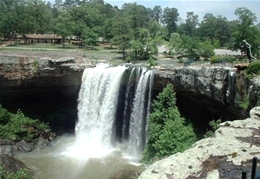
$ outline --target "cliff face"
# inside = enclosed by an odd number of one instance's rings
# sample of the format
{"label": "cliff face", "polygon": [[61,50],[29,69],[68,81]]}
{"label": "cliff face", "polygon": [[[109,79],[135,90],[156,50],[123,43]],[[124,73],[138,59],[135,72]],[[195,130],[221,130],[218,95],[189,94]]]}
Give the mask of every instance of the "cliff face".
{"label": "cliff face", "polygon": [[[54,126],[69,128],[73,131],[75,122],[77,118],[77,100],[84,68],[91,67],[91,65],[70,57],[56,59],[33,57],[11,56],[0,56],[0,103],[14,112],[19,108],[27,114],[32,114],[32,117],[42,118]],[[180,67],[172,69],[155,69],[154,82],[154,90],[156,95],[160,91],[170,82],[174,84],[177,97],[177,103],[180,111],[192,119],[197,115],[200,119],[203,113],[207,113],[206,119],[210,116],[214,116],[214,118],[241,119],[248,116],[248,112],[239,107],[239,103],[248,101],[251,108],[257,105],[259,96],[260,83],[260,79],[255,78],[252,82],[245,78],[244,74],[235,68],[207,66],[201,67],[192,67]],[[61,113],[68,117],[61,116],[60,118],[70,119],[71,123],[64,122],[61,126],[55,122],[50,122],[47,115],[52,114],[52,110],[60,113],[51,116],[51,120]]]}
{"label": "cliff face", "polygon": [[80,66],[76,63],[74,58],[61,58],[56,60],[45,58],[39,59],[31,57],[4,56],[0,56],[0,100],[7,96],[16,98],[18,94],[29,95],[40,90],[49,91],[56,90],[60,90],[66,93],[67,89],[69,94],[71,94],[70,89],[73,88],[79,88],[81,82],[81,78],[84,67]]}
{"label": "cliff face", "polygon": [[251,82],[247,79],[243,73],[235,68],[225,67],[218,67],[210,66],[196,67],[190,66],[192,67],[183,67],[177,68],[170,70],[159,70],[155,72],[154,88],[159,91],[169,82],[174,84],[177,96],[180,96],[180,100],[183,99],[194,101],[199,105],[205,106],[213,112],[217,110],[224,115],[226,114],[233,115],[237,118],[241,119],[247,117],[247,112],[242,110],[239,103],[248,103],[251,108],[257,105],[257,103],[259,96],[259,80],[256,79]]}
{"label": "cliff face", "polygon": [[36,118],[49,123],[54,131],[57,133],[70,132],[74,131],[75,122],[77,119],[77,100],[81,82],[81,77],[85,66],[79,64],[75,58],[61,58],[57,59],[33,57],[11,56],[0,56],[0,103],[10,111],[14,113],[19,109],[20,109],[28,116],[32,118]]}

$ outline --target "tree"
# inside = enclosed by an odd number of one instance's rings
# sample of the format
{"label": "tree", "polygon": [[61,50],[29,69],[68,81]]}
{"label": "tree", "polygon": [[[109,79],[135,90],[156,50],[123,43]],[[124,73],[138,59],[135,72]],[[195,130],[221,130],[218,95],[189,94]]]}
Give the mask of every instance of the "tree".
{"label": "tree", "polygon": [[72,34],[72,29],[73,25],[72,24],[71,17],[65,10],[57,19],[57,21],[55,23],[55,31],[56,31],[58,35],[62,36],[63,44],[63,49],[65,46],[65,40],[68,36]]}
{"label": "tree", "polygon": [[158,6],[158,5],[154,7],[152,11],[152,18],[158,22],[159,24],[162,14],[162,10],[161,6]]}
{"label": "tree", "polygon": [[83,32],[85,28],[89,28],[93,30],[95,33],[100,34],[101,34],[102,28],[100,27],[101,23],[101,17],[100,13],[98,9],[92,7],[94,2],[88,2],[86,3],[85,3],[80,6],[75,6],[73,7],[68,11],[71,17],[71,21],[72,21],[74,25],[72,29],[73,35],[76,36],[80,39],[84,38],[83,37]]}
{"label": "tree", "polygon": [[199,60],[200,56],[200,49],[199,42],[200,42],[198,38],[196,37],[192,37],[185,35],[183,35],[182,37],[181,35],[182,43],[180,52],[184,54],[182,55],[189,57],[194,60]]}
{"label": "tree", "polygon": [[90,45],[93,50],[93,46],[97,44],[98,36],[92,29],[88,28],[86,28],[85,30],[84,28],[83,37],[83,41],[85,44],[85,46]]}
{"label": "tree", "polygon": [[155,159],[160,159],[166,156],[168,156],[178,152],[181,152],[189,148],[196,140],[196,135],[191,125],[186,123],[184,118],[181,117],[176,104],[176,100],[174,88],[172,84],[168,84],[164,89],[157,97],[157,99],[153,102],[152,107],[153,105],[153,110],[149,117],[148,126],[148,142],[147,142],[142,160],[145,162],[150,162]]}
{"label": "tree", "polygon": [[131,28],[129,19],[123,16],[118,16],[114,21],[113,29],[112,33],[113,37],[111,41],[112,43],[113,44],[118,46],[121,51],[122,49],[123,59],[124,61],[126,57],[126,49],[130,48],[131,44],[130,43],[132,39],[133,41],[133,34]]}
{"label": "tree", "polygon": [[138,32],[137,36],[135,40],[131,42],[131,58],[134,60],[147,60],[154,54],[158,54],[158,45],[160,44],[160,40],[159,37],[155,36],[156,37],[152,38],[150,33],[148,29],[144,28],[140,28]]}
{"label": "tree", "polygon": [[163,12],[162,17],[162,22],[166,27],[168,31],[168,33],[167,38],[169,39],[171,33],[176,32],[177,28],[178,17],[179,15],[178,10],[176,8],[172,8],[166,7]]}
{"label": "tree", "polygon": [[203,18],[202,22],[200,24],[199,30],[200,36],[202,40],[207,40],[209,39],[213,45],[215,38],[215,31],[217,27],[217,23],[216,18],[213,14],[209,13],[207,13]]}
{"label": "tree", "polygon": [[145,26],[149,19],[147,10],[143,5],[139,5],[136,3],[125,3],[122,8],[123,13],[124,11],[124,17],[125,15],[128,19],[129,17],[129,22],[133,31],[135,39],[136,38],[137,38],[138,33],[138,29],[141,28],[145,27]]}
{"label": "tree", "polygon": [[169,40],[169,45],[170,49],[169,50],[169,55],[173,49],[176,51],[180,51],[180,50],[182,47],[182,42],[183,44],[181,37],[178,33],[172,33]]}
{"label": "tree", "polygon": [[252,54],[259,53],[258,50],[260,38],[260,32],[258,28],[254,24],[256,21],[257,23],[257,18],[255,14],[251,12],[248,8],[243,7],[241,8],[237,8],[235,11],[235,15],[239,16],[238,17],[238,18],[235,22],[236,26],[235,30],[232,34],[232,36],[231,43],[232,43],[231,47],[232,49],[236,49],[240,48],[240,47],[242,40],[245,40],[251,44],[252,48]]}
{"label": "tree", "polygon": [[187,12],[186,25],[185,32],[187,35],[194,36],[196,33],[196,29],[199,24],[198,16],[199,18],[199,16],[194,14],[194,12]]}

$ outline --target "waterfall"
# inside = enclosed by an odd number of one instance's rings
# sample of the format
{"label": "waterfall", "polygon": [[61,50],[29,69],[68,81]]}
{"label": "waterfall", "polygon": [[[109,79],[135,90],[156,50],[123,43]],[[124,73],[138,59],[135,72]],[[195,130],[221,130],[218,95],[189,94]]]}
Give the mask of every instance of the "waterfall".
{"label": "waterfall", "polygon": [[153,79],[153,73],[147,69],[138,67],[137,68],[121,66],[115,67],[110,67],[105,64],[100,64],[96,66],[98,67],[85,69],[82,78],[82,83],[78,100],[78,121],[76,125],[76,141],[70,149],[70,153],[75,157],[82,158],[82,154],[88,158],[92,158],[105,156],[115,149],[118,143],[126,144],[127,154],[136,159],[140,158],[143,149],[146,142],[147,128],[147,119],[150,107],[152,83]]}
{"label": "waterfall", "polygon": [[138,70],[138,74],[137,76],[139,77],[136,90],[135,91],[135,95],[133,103],[133,109],[131,114],[130,123],[129,133],[130,139],[129,137],[128,153],[135,159],[139,159],[141,156],[143,150],[146,143],[147,131],[147,121],[150,107],[151,95],[151,89],[153,77],[151,71],[147,71],[144,69],[140,69]]}

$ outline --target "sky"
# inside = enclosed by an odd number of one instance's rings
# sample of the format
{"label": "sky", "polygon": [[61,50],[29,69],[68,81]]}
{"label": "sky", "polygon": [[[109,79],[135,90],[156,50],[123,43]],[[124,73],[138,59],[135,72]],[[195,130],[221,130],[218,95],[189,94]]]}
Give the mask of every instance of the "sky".
{"label": "sky", "polygon": [[[208,13],[212,13],[214,16],[221,15],[229,20],[233,20],[237,19],[237,17],[234,13],[236,8],[242,7],[246,7],[247,8],[252,12],[256,14],[258,22],[260,22],[260,0],[242,0],[244,1],[236,0],[217,0],[219,1],[213,0],[104,0],[105,3],[109,3],[113,6],[118,6],[120,9],[124,3],[132,3],[136,2],[138,4],[143,5],[147,7],[153,8],[154,6],[159,5],[164,9],[166,7],[173,8],[177,8],[181,18],[184,20],[186,19],[186,13],[189,12],[193,12],[199,16],[199,20],[202,20],[205,14]],[[56,0],[48,0],[52,3],[56,2],[54,1]],[[63,0],[64,3],[65,0]]]}
{"label": "sky", "polygon": [[213,0],[171,0],[165,1],[167,0],[143,0],[139,1],[133,0],[104,0],[105,2],[110,4],[114,6],[115,5],[116,5],[120,8],[125,3],[131,3],[135,2],[138,4],[143,5],[147,7],[153,8],[154,6],[159,5],[164,9],[166,7],[173,8],[177,8],[181,18],[184,20],[186,19],[186,13],[189,12],[193,12],[198,15],[201,21],[206,13],[211,13],[216,16],[221,15],[231,20],[237,19],[237,17],[234,13],[236,8],[242,7],[246,7],[247,8],[252,12],[256,14],[258,22],[260,22],[260,1],[258,0],[241,1],[235,0],[217,0],[219,1]]}

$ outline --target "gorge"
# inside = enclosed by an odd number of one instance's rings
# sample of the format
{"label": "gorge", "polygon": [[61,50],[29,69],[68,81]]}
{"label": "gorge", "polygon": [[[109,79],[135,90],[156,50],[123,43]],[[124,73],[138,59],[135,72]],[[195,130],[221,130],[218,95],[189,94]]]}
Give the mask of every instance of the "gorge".
{"label": "gorge", "polygon": [[[109,69],[119,68],[118,71],[112,70],[111,75],[105,75],[111,83],[107,82],[104,86],[111,85],[118,78],[124,77],[121,81],[121,87],[113,87],[113,93],[118,94],[118,99],[114,99],[106,98],[102,90],[98,96],[93,95],[99,90],[93,90],[87,94],[94,94],[88,97],[94,97],[92,101],[88,100],[92,104],[85,104],[89,107],[95,106],[95,103],[103,103],[102,100],[106,100],[111,103],[100,111],[106,111],[110,106],[112,110],[108,116],[115,116],[115,125],[107,124],[104,120],[99,125],[106,125],[102,128],[109,128],[108,132],[115,131],[113,135],[101,132],[97,141],[101,140],[113,140],[121,142],[127,138],[131,146],[136,146],[134,150],[127,147],[127,151],[133,155],[140,157],[140,152],[145,141],[145,135],[138,137],[131,137],[134,139],[141,139],[141,141],[136,141],[131,139],[130,133],[135,133],[134,120],[131,124],[132,115],[136,115],[146,117],[149,106],[149,98],[154,99],[157,94],[170,82],[174,84],[177,97],[177,104],[182,114],[191,120],[194,126],[202,130],[206,130],[208,122],[213,119],[233,120],[247,118],[248,112],[239,106],[239,102],[243,101],[246,96],[249,101],[249,108],[255,107],[258,103],[259,80],[251,81],[246,78],[243,73],[232,67],[206,66],[202,66],[196,67],[192,66],[190,67],[181,67],[170,69],[154,68],[152,78],[150,71],[146,72],[141,68],[135,68],[127,67],[128,73],[122,73],[126,71],[126,67],[114,67]],[[19,108],[27,115],[50,123],[54,131],[61,134],[66,132],[80,134],[84,131],[88,131],[94,124],[90,123],[83,125],[80,121],[80,109],[77,117],[77,106],[79,102],[79,109],[85,105],[80,99],[80,97],[84,91],[81,79],[91,77],[90,69],[94,69],[90,63],[78,63],[77,59],[72,58],[52,59],[45,58],[41,59],[37,59],[25,57],[9,56],[7,57],[1,57],[0,76],[0,100],[4,107],[14,112]],[[145,101],[145,106],[138,106],[141,102],[134,104],[136,101],[134,96],[135,92],[131,92],[130,82],[134,82],[134,88],[144,93],[149,95],[143,98],[138,97],[141,101]],[[138,80],[131,76],[134,74],[147,82],[143,83],[148,85],[148,80],[154,84],[148,88],[138,84]],[[83,116],[100,115],[98,111],[87,114],[82,113]],[[91,78],[98,83],[98,72]],[[117,119],[121,117],[130,116],[121,121]],[[53,111],[59,111],[50,117],[49,114]],[[143,132],[137,132],[144,134],[147,129],[142,127]],[[138,109],[145,109],[141,115]],[[134,108],[132,112],[129,112],[132,104]],[[104,71],[105,69],[100,68],[96,71]],[[134,102],[128,104],[123,101],[130,101]],[[97,87],[97,88],[105,90],[107,88]],[[96,100],[97,96],[103,99]],[[116,111],[112,111],[116,108],[121,110]],[[89,69],[82,73],[86,67]],[[128,100],[117,100],[130,98]],[[79,116],[79,121],[76,125],[76,123]],[[129,116],[124,111],[128,111]],[[84,77],[85,73],[89,74]],[[105,116],[103,119],[108,120]]]}

